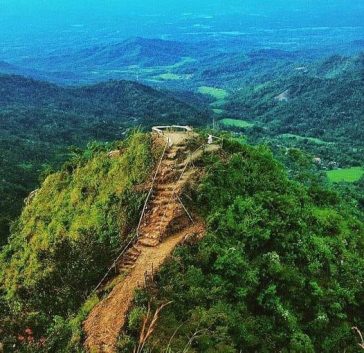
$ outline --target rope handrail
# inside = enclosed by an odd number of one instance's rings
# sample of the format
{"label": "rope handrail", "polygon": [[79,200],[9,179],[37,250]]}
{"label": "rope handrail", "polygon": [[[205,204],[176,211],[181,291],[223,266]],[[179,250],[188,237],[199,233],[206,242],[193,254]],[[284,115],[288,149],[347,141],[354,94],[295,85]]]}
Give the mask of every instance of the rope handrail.
{"label": "rope handrail", "polygon": [[100,287],[104,281],[109,275],[111,271],[115,268],[116,264],[125,253],[131,246],[139,236],[139,231],[143,217],[144,217],[147,205],[148,202],[154,188],[155,181],[159,171],[162,162],[166,151],[169,144],[168,140],[167,143],[166,143],[158,164],[157,168],[152,180],[152,184],[145,201],[144,204],[143,208],[139,221],[136,233],[131,239],[125,246],[116,259],[115,259],[110,267],[101,280],[98,284],[90,294],[91,295],[97,291]]}

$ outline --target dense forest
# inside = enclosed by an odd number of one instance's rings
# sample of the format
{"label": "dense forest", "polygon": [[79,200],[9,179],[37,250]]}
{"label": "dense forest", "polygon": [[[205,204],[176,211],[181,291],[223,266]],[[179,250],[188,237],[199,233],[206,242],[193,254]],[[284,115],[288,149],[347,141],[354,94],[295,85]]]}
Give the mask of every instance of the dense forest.
{"label": "dense forest", "polygon": [[[311,52],[291,52],[280,50],[259,50],[246,53],[235,53],[236,47],[212,56],[207,54],[218,49],[210,42],[205,48],[200,50],[198,61],[187,61],[173,69],[174,75],[192,75],[189,81],[176,80],[166,86],[174,87],[175,91],[155,90],[144,85],[127,81],[111,81],[90,86],[74,87],[63,87],[18,76],[0,76],[0,148],[2,177],[1,188],[2,193],[0,219],[0,233],[3,242],[8,232],[9,223],[19,211],[26,195],[38,186],[38,180],[55,166],[59,166],[71,153],[77,153],[77,149],[69,146],[83,147],[91,140],[106,141],[120,139],[128,128],[135,126],[149,127],[154,124],[175,122],[197,126],[208,123],[213,108],[219,113],[216,119],[227,117],[244,120],[254,125],[251,129],[232,128],[228,129],[247,136],[252,143],[267,143],[274,148],[280,145],[302,149],[321,159],[325,168],[364,166],[363,143],[364,69],[363,54],[348,57],[337,55],[324,59],[317,58],[321,55]],[[158,52],[168,60],[170,53],[166,47],[171,44],[180,59],[198,49],[193,45],[187,46],[177,42],[151,41],[139,38],[115,47],[116,52],[131,55],[125,48],[137,47],[134,60],[140,61]],[[205,91],[213,94],[203,94],[200,85],[207,85]],[[95,49],[99,56],[101,48]]]}
{"label": "dense forest", "polygon": [[[206,222],[207,233],[203,241],[181,247],[157,276],[154,289],[138,291],[133,309],[129,312],[127,330],[119,338],[118,348],[120,353],[133,351],[149,305],[153,310],[166,303],[147,347],[156,352],[290,352],[305,353],[341,351],[358,352],[357,337],[350,327],[364,327],[362,278],[364,274],[364,176],[351,183],[334,183],[327,178],[327,171],[338,168],[363,166],[364,54],[347,57],[336,55],[322,60],[312,53],[260,50],[245,53],[223,52],[208,56],[209,46],[200,51],[198,61],[186,59],[196,48],[174,43],[175,56],[168,52],[165,42],[136,39],[111,48],[94,48],[96,61],[111,55],[125,61],[138,60],[143,65],[172,65],[174,77],[192,77],[189,81],[168,83],[158,90],[131,81],[110,81],[88,86],[64,87],[19,76],[0,75],[0,166],[1,170],[0,231],[0,307],[2,343],[13,352],[83,352],[82,322],[101,298],[92,291],[119,250],[133,234],[146,192],[136,186],[147,179],[157,158],[147,134],[130,132],[135,128],[149,129],[152,125],[174,123],[205,126],[214,118],[224,138],[224,150],[213,157],[204,155],[198,163],[208,171],[199,182],[189,187],[183,201]],[[120,157],[109,158],[108,151],[120,150]],[[86,67],[91,52],[77,53],[84,56]],[[181,65],[173,66],[174,60],[183,60]],[[153,58],[157,49],[165,53]],[[40,185],[30,199],[23,200]]]}
{"label": "dense forest", "polygon": [[[321,138],[328,141],[350,141],[356,144],[360,144],[364,141],[362,111],[364,104],[364,54],[357,61],[356,70],[343,71],[333,74],[334,68],[328,70],[329,63],[328,61],[318,69],[323,74],[319,76],[300,75],[266,82],[264,84],[247,87],[239,91],[231,97],[229,103],[225,106],[231,115],[268,124],[277,133],[294,133]],[[335,61],[331,61],[331,66],[335,66]]]}
{"label": "dense forest", "polygon": [[363,114],[364,100],[364,55],[352,57],[333,56],[327,59],[318,61],[299,68],[300,70],[261,82],[250,83],[239,89],[232,92],[219,108],[225,109],[224,116],[244,120],[254,126],[248,129],[236,126],[229,129],[237,132],[242,132],[250,137],[252,142],[264,142],[270,144],[301,148],[326,162],[326,167],[330,164],[337,167],[358,166],[363,166],[364,162],[363,156],[364,126]]}
{"label": "dense forest", "polygon": [[37,187],[39,179],[55,167],[59,167],[67,158],[78,153],[77,147],[85,147],[87,143],[94,140],[101,141],[111,141],[122,138],[128,129],[139,126],[148,129],[151,125],[178,122],[182,124],[200,125],[206,122],[208,114],[176,99],[166,92],[161,92],[140,84],[126,81],[112,81],[87,87],[66,88],[17,76],[6,76],[0,76],[0,171],[0,192],[2,196],[0,202],[0,243],[4,242],[8,233],[9,222],[18,214],[28,193]]}
{"label": "dense forest", "polygon": [[364,7],[361,1],[333,0],[304,1],[300,0],[218,0],[50,1],[0,0],[0,315],[0,353],[364,353]]}
{"label": "dense forest", "polygon": [[[206,167],[207,173],[195,184],[191,184],[183,198],[187,205],[205,219],[209,230],[201,242],[181,247],[158,276],[155,289],[138,292],[134,308],[129,315],[127,332],[120,336],[119,352],[131,352],[136,343],[149,302],[156,309],[161,303],[172,302],[162,312],[148,344],[156,352],[174,351],[179,352],[294,352],[305,353],[342,351],[359,352],[352,326],[364,327],[363,314],[363,286],[358,285],[364,276],[364,225],[349,196],[344,201],[337,193],[326,188],[302,163],[301,155],[292,154],[291,163],[299,166],[300,175],[290,179],[284,168],[266,147],[253,147],[231,139],[225,139],[224,149],[216,155],[203,155],[197,163]],[[106,269],[110,259],[135,228],[144,196],[144,191],[137,192],[134,186],[145,181],[158,155],[151,147],[148,135],[137,133],[112,146],[96,145],[84,151],[80,157],[65,164],[61,171],[47,177],[40,190],[30,202],[14,226],[10,242],[2,251],[0,259],[0,306],[5,347],[13,346],[13,352],[83,352],[81,323],[99,299],[96,295],[88,296]],[[115,147],[122,151],[119,157],[107,158],[107,151]]]}
{"label": "dense forest", "polygon": [[[57,330],[60,321],[77,312],[110,263],[110,259],[128,239],[130,229],[134,228],[145,195],[143,191],[139,193],[134,191],[134,186],[145,180],[154,162],[154,156],[150,143],[149,134],[134,133],[124,141],[116,142],[111,147],[101,144],[92,146],[76,158],[68,161],[59,172],[52,174],[45,179],[39,192],[30,200],[19,219],[14,226],[9,245],[5,246],[0,256],[0,270],[1,286],[0,313],[1,317],[0,332],[8,339],[2,341],[8,347],[16,343],[15,350],[39,348],[41,341],[35,342],[28,347],[22,346],[13,334],[29,327],[45,336],[53,329]],[[121,157],[108,157],[107,153],[111,148],[121,150]]]}
{"label": "dense forest", "polygon": [[[315,182],[305,184],[288,180],[285,171],[267,149],[233,145],[226,146],[230,156],[224,160],[209,160],[210,172],[194,192],[196,205],[208,221],[209,231],[204,241],[192,247],[183,247],[159,276],[157,299],[149,293],[140,296],[140,305],[132,314],[145,311],[147,299],[151,297],[155,305],[171,301],[161,314],[161,320],[149,346],[163,353],[167,341],[173,351],[182,351],[185,347],[195,352],[340,352],[360,352],[350,327],[363,325],[363,288],[358,284],[364,272],[363,251],[363,224],[348,205],[340,199],[336,193],[327,190]],[[131,325],[130,332],[134,332],[135,326]],[[130,320],[135,320],[131,313]]]}

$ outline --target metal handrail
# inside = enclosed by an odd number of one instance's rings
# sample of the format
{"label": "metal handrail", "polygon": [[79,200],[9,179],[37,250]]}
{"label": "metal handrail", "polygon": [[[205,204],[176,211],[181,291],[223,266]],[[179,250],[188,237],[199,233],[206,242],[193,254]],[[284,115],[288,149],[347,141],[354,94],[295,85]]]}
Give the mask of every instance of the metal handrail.
{"label": "metal handrail", "polygon": [[171,125],[167,126],[156,126],[152,127],[152,131],[155,132],[157,132],[159,134],[163,134],[163,130],[181,129],[186,131],[187,133],[193,131],[193,129],[189,126],[174,125]]}
{"label": "metal handrail", "polygon": [[154,188],[155,181],[158,174],[159,170],[160,167],[166,151],[169,144],[169,140],[168,139],[165,146],[159,161],[156,171],[152,180],[152,184],[145,201],[144,205],[138,225],[137,230],[137,238],[139,235],[139,231],[141,224],[143,218],[146,210],[147,204]]}
{"label": "metal handrail", "polygon": [[164,220],[168,210],[168,206],[169,206],[174,197],[176,192],[177,186],[179,182],[182,178],[186,170],[192,159],[192,155],[194,154],[200,149],[206,146],[206,144],[203,144],[193,152],[190,154],[190,158],[189,159],[186,163],[182,171],[180,176],[175,184],[172,194],[165,208],[165,211],[161,219],[161,223],[159,227],[159,233],[161,233],[161,229],[162,223]]}
{"label": "metal handrail", "polygon": [[147,205],[148,202],[154,188],[155,181],[159,171],[162,162],[166,151],[169,144],[169,141],[167,141],[159,161],[156,171],[152,180],[152,184],[145,201],[141,215],[139,221],[136,233],[128,243],[123,249],[115,260],[113,261],[112,266],[110,266],[108,270],[98,284],[90,294],[91,295],[97,291],[113,269],[114,269],[117,263],[120,259],[125,253],[134,243],[139,237],[139,231],[143,217],[144,217]]}

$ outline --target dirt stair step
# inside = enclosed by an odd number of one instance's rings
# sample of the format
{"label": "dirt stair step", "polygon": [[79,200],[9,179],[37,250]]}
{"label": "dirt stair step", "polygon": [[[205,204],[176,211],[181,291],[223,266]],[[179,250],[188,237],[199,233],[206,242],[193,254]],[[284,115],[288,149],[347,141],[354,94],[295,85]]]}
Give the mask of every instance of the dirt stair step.
{"label": "dirt stair step", "polygon": [[163,160],[162,165],[164,167],[169,167],[175,164],[175,161],[173,160]]}
{"label": "dirt stair step", "polygon": [[160,241],[157,239],[152,239],[147,237],[143,237],[137,242],[141,245],[147,247],[154,247],[158,245],[159,245]]}
{"label": "dirt stair step", "polygon": [[174,172],[173,172],[166,174],[160,177],[157,181],[158,185],[160,182],[160,184],[169,183],[174,180],[177,176],[178,175]]}
{"label": "dirt stair step", "polygon": [[151,201],[151,205],[153,205],[153,207],[161,206],[162,207],[166,206],[168,204],[168,200],[167,200],[163,198],[158,198],[160,199],[154,199]]}
{"label": "dirt stair step", "polygon": [[166,158],[169,160],[174,160],[177,156],[177,151],[175,152],[173,152],[166,154]]}
{"label": "dirt stair step", "polygon": [[175,184],[167,183],[163,184],[161,184],[156,186],[155,190],[160,191],[173,191],[175,188]]}
{"label": "dirt stair step", "polygon": [[130,260],[126,260],[122,262],[122,266],[125,267],[123,266],[127,266],[135,264],[136,259],[131,260],[130,258]]}
{"label": "dirt stair step", "polygon": [[133,269],[135,267],[135,263],[131,265],[123,265],[119,270],[119,272],[123,274],[124,273],[126,273]]}
{"label": "dirt stair step", "polygon": [[133,254],[137,254],[140,255],[141,251],[141,249],[137,247],[138,246],[134,244],[130,249],[130,250]]}
{"label": "dirt stair step", "polygon": [[132,261],[131,260],[135,261],[140,255],[140,253],[137,254],[128,252],[124,255],[123,260],[124,261],[130,261],[128,260]]}
{"label": "dirt stair step", "polygon": [[162,190],[164,191],[159,191],[158,190],[157,195],[156,197],[160,197],[170,199],[173,194],[173,190]]}

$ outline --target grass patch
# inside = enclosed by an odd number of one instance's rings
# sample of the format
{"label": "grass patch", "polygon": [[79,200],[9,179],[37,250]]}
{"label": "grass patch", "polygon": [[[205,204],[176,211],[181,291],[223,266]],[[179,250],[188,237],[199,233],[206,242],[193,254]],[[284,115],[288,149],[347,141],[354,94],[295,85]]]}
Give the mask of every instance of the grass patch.
{"label": "grass patch", "polygon": [[307,140],[308,141],[319,145],[323,145],[332,144],[332,143],[316,138],[303,136],[292,134],[286,133],[288,134],[283,134],[279,136],[280,138],[287,139],[294,139],[300,142],[303,141]]}
{"label": "grass patch", "polygon": [[213,97],[217,100],[222,100],[226,99],[229,95],[229,94],[226,90],[219,88],[212,87],[206,86],[201,86],[200,88],[199,86],[198,92],[202,94],[209,95]]}
{"label": "grass patch", "polygon": [[219,121],[220,124],[227,127],[232,127],[245,128],[249,128],[254,126],[254,124],[248,121],[244,120],[232,119],[227,118]]}
{"label": "grass patch", "polygon": [[165,73],[160,75],[157,77],[163,80],[182,80],[183,78],[182,76],[177,74],[171,73]]}
{"label": "grass patch", "polygon": [[224,111],[225,110],[216,108],[214,109],[213,110],[214,113],[220,115],[221,113],[222,115]]}
{"label": "grass patch", "polygon": [[239,142],[239,143],[244,145],[245,144],[247,143],[246,137],[242,136],[238,137],[234,137],[233,140]]}
{"label": "grass patch", "polygon": [[155,76],[156,79],[166,81],[174,81],[185,80],[189,80],[194,76],[191,74],[177,74],[169,72],[170,73],[163,73],[157,76]]}
{"label": "grass patch", "polygon": [[187,64],[193,63],[197,60],[191,57],[183,57],[180,61],[172,65],[168,66],[170,69],[174,69],[179,68]]}
{"label": "grass patch", "polygon": [[341,182],[348,182],[352,183],[357,181],[361,179],[361,178],[364,174],[364,168],[360,167],[351,167],[353,168],[340,169],[332,170],[327,172],[327,176],[330,181],[334,183]]}

